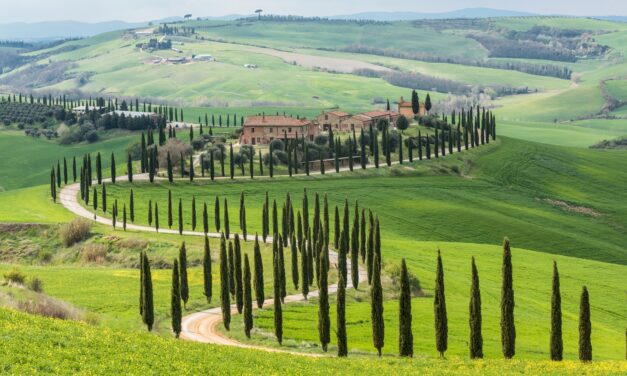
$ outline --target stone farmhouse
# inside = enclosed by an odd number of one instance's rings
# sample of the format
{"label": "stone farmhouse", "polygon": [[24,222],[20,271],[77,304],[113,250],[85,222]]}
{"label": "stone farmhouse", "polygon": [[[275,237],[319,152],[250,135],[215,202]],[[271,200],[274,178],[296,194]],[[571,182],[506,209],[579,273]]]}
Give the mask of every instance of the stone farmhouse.
{"label": "stone farmhouse", "polygon": [[324,131],[328,131],[329,129],[345,131],[349,131],[348,124],[344,122],[352,116],[349,113],[337,110],[333,111],[324,112],[317,117],[317,122],[319,126]]}
{"label": "stone farmhouse", "polygon": [[[398,114],[403,115],[409,119],[413,118],[414,116],[412,105],[411,101],[405,101],[403,97],[402,96],[398,102]],[[419,110],[418,115],[423,116],[426,114],[426,110],[424,104],[425,103],[419,102]]]}
{"label": "stone farmhouse", "polygon": [[346,130],[352,130],[367,129],[371,126],[375,127],[380,120],[387,120],[391,126],[395,126],[395,123],[398,117],[398,113],[393,111],[381,110],[375,110],[355,115],[345,120],[342,125]]}
{"label": "stone farmhouse", "polygon": [[264,145],[268,144],[275,139],[294,139],[302,136],[311,141],[319,134],[319,129],[318,125],[311,121],[300,117],[300,119],[287,116],[260,115],[246,117],[244,121],[243,128],[239,141],[240,144],[259,145]]}

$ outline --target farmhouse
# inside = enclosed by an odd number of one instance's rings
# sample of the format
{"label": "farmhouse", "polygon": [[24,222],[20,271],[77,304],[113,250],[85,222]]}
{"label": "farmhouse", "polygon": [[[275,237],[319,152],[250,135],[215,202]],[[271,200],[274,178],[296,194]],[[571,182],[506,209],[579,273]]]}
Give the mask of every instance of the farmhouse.
{"label": "farmhouse", "polygon": [[391,111],[377,110],[367,112],[355,115],[343,121],[342,126],[346,126],[346,130],[359,129],[365,129],[371,126],[375,127],[380,120],[387,120],[389,124],[394,125],[398,117],[398,113]]}
{"label": "farmhouse", "polygon": [[300,119],[286,116],[278,116],[258,115],[256,116],[249,116],[245,118],[242,133],[239,140],[240,144],[249,144],[254,145],[259,144],[263,145],[268,144],[273,140],[277,138],[284,139],[293,139],[304,136],[309,140],[313,140],[318,133],[318,125],[310,121],[303,118]]}
{"label": "farmhouse", "polygon": [[[411,101],[405,101],[403,97],[401,96],[400,100],[398,102],[398,113],[410,119],[414,117],[416,115],[414,115]],[[426,110],[424,104],[424,103],[419,102],[419,110],[418,115],[423,116],[426,114]]]}
{"label": "farmhouse", "polygon": [[317,122],[324,132],[330,129],[344,131],[350,130],[349,126],[344,121],[350,118],[350,114],[337,110],[333,111],[323,112],[317,117]]}

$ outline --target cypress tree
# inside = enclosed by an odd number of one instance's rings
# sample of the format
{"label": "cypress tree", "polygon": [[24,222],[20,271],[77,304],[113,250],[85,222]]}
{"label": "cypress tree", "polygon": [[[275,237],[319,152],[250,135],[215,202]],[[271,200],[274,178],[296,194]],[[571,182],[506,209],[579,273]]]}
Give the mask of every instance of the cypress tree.
{"label": "cypress tree", "polygon": [[185,242],[183,242],[179,250],[179,265],[180,269],[179,273],[180,279],[180,296],[183,301],[184,306],[186,307],[187,302],[189,298],[189,289],[187,271],[187,266],[186,249]]}
{"label": "cypress tree", "polygon": [[355,206],[354,215],[353,226],[351,234],[351,273],[353,288],[357,289],[359,282],[359,215],[358,206],[356,202]]}
{"label": "cypress tree", "polygon": [[152,226],[153,219],[152,204],[152,200],[149,200],[148,207],[148,212],[147,214],[148,218],[148,222],[149,226]]}
{"label": "cypress tree", "polygon": [[559,274],[556,262],[554,260],[553,267],[552,294],[551,303],[551,326],[550,349],[550,356],[552,361],[561,361],[563,358],[562,324],[561,299]]}
{"label": "cypress tree", "polygon": [[73,181],[76,182],[77,178],[77,171],[76,158],[74,155],[73,160],[72,167],[73,177]]}
{"label": "cypress tree", "polygon": [[225,197],[224,202],[224,232],[227,239],[230,237],[229,224],[228,205],[227,199]]}
{"label": "cypress tree", "polygon": [[[273,295],[274,317],[274,325],[275,335],[280,346],[282,344],[283,330],[283,324],[281,300],[280,274],[279,265],[279,258],[275,254],[273,262],[273,270],[274,288]],[[276,245],[276,242],[272,243]]]}
{"label": "cypress tree", "polygon": [[309,231],[309,212],[307,191],[308,190],[304,189],[302,215],[303,223],[303,227],[304,233],[308,233]]}
{"label": "cypress tree", "polygon": [[418,147],[417,145],[418,150],[418,154],[419,160],[422,160],[423,158],[422,141],[421,133],[419,129],[418,134]]}
{"label": "cypress tree", "polygon": [[158,209],[158,205],[156,201],[155,204],[154,215],[155,223],[155,227],[157,233],[159,229],[159,224]]}
{"label": "cypress tree", "polygon": [[67,185],[68,179],[68,174],[67,161],[65,157],[64,156],[63,171],[63,176],[64,184]]}
{"label": "cypress tree", "polygon": [[208,218],[208,214],[207,205],[205,201],[203,204],[203,231],[205,235],[207,234],[209,229]]}
{"label": "cypress tree", "polygon": [[212,269],[211,271],[212,264],[210,252],[210,248],[209,239],[205,233],[204,242],[204,251],[202,264],[203,266],[203,289],[204,294],[207,299],[207,303],[211,303],[212,293]]}
{"label": "cypress tree", "polygon": [[398,138],[399,136],[399,163],[402,164],[403,164],[403,146],[402,133],[399,133]]}
{"label": "cypress tree", "polygon": [[111,157],[111,164],[110,168],[111,172],[111,181],[114,185],[116,182],[116,167],[114,154],[112,152]]}
{"label": "cypress tree", "polygon": [[[130,216],[131,222],[134,222],[134,216],[135,218],[134,211],[134,193],[132,188],[130,191],[129,205],[130,205],[129,211],[130,209]],[[94,201],[96,199],[95,195],[94,197]]]}
{"label": "cypress tree", "polygon": [[293,233],[290,240],[291,260],[291,266],[292,280],[294,287],[294,289],[298,289],[299,276],[298,267],[298,255],[297,244],[296,239]]}
{"label": "cypress tree", "polygon": [[440,355],[440,358],[443,358],[448,345],[448,325],[444,286],[444,277],[442,261],[440,252],[438,249],[437,266],[434,299],[434,312],[435,324],[436,344],[436,348]]}
{"label": "cypress tree", "polygon": [[580,301],[579,328],[579,359],[584,362],[592,361],[591,327],[590,314],[589,294],[586,286],[583,286]]}
{"label": "cypress tree", "polygon": [[189,165],[190,163],[189,172],[189,176],[190,182],[193,181],[193,180],[195,176],[194,166],[193,159],[193,154],[190,154],[190,158]]}
{"label": "cypress tree", "polygon": [[251,277],[251,272],[249,263],[248,254],[245,254],[244,259],[244,292],[243,290],[244,303],[243,312],[244,328],[247,338],[250,338],[250,332],[253,326],[252,305]]}
{"label": "cypress tree", "polygon": [[371,289],[371,317],[372,327],[373,345],[377,350],[379,358],[381,355],[381,351],[384,345],[384,331],[383,308],[383,296],[380,273],[380,263],[381,261],[379,256],[375,254],[373,275]]}
{"label": "cypress tree", "polygon": [[399,355],[411,357],[413,356],[413,343],[412,324],[411,301],[411,294],[409,276],[406,265],[405,259],[402,259],[401,267],[400,286],[399,313]]}
{"label": "cypress tree", "polygon": [[228,247],[228,255],[229,277],[229,291],[231,295],[231,298],[235,298],[235,258],[234,254],[233,243],[229,240]]}
{"label": "cypress tree", "polygon": [[320,275],[318,297],[318,324],[319,338],[323,351],[327,352],[327,346],[330,341],[330,323],[329,312],[328,289],[328,275],[326,257],[326,253],[323,252],[321,261],[318,266]]}
{"label": "cypress tree", "polygon": [[192,205],[191,210],[192,214],[191,218],[192,222],[192,230],[195,231],[196,229],[197,220],[196,211],[196,202],[194,194],[192,197]]}
{"label": "cypress tree", "polygon": [[98,207],[97,206],[98,198],[97,194],[97,190],[95,186],[93,189],[93,196],[92,194],[93,199],[92,200],[94,213],[94,217],[96,216],[96,212]]}
{"label": "cypress tree", "polygon": [[132,182],[133,180],[133,170],[132,159],[130,154],[128,154],[127,157],[127,178],[129,182]]}
{"label": "cypress tree", "polygon": [[179,280],[179,273],[178,262],[175,258],[174,261],[172,275],[171,303],[171,321],[172,329],[174,333],[176,338],[180,338],[179,337],[181,330],[181,316],[182,316],[180,291]]}
{"label": "cypress tree", "polygon": [[365,263],[366,259],[366,235],[367,237],[366,229],[366,225],[365,210],[366,209],[362,208],[361,215],[361,220],[359,233],[360,235],[360,253],[362,261],[362,263]]}
{"label": "cypress tree", "polygon": [[55,179],[56,181],[55,175],[54,166],[51,171],[51,182],[50,186],[51,192],[51,196],[54,202],[56,203],[57,194],[56,191],[56,184]]}
{"label": "cypress tree", "polygon": [[142,276],[141,303],[142,319],[145,325],[147,325],[148,330],[151,331],[154,321],[153,289],[152,282],[150,264],[146,253],[144,251],[143,253],[141,265],[142,269]]}
{"label": "cypress tree", "polygon": [[341,232],[340,227],[340,220],[339,209],[336,205],[335,207],[334,224],[334,247],[336,250],[339,249],[339,244]]}
{"label": "cypress tree", "polygon": [[367,246],[366,261],[367,272],[368,278],[368,284],[371,284],[373,271],[374,257],[374,238],[375,232],[373,215],[371,210],[369,210],[369,226]]}
{"label": "cypress tree", "polygon": [[98,153],[96,156],[96,172],[98,184],[102,184],[102,168],[101,155],[98,151]]}
{"label": "cypress tree", "polygon": [[221,301],[221,308],[223,319],[224,326],[226,330],[229,330],[231,317],[230,306],[229,283],[229,273],[227,256],[226,245],[226,241],[223,233],[221,237],[220,252],[220,279]]}
{"label": "cypress tree", "polygon": [[220,226],[221,228],[220,221],[220,202],[218,197],[217,195],[215,199],[214,210],[214,219],[215,227],[217,232],[220,232]]}
{"label": "cypress tree", "polygon": [[283,303],[286,296],[286,280],[284,260],[284,249],[282,241],[282,237],[280,234],[278,237],[277,247],[279,266],[280,277],[280,281],[281,302]]}
{"label": "cypress tree", "polygon": [[[310,279],[309,274],[309,259],[307,251],[307,245],[304,241],[300,242],[301,262],[301,277],[302,275],[301,290],[302,294],[306,301],[309,291],[309,283],[308,283]],[[310,241],[307,238],[307,243]]]}
{"label": "cypress tree", "polygon": [[123,230],[126,231],[127,219],[127,217],[126,204],[123,204]]}
{"label": "cypress tree", "polygon": [[168,227],[171,228],[172,226],[173,221],[172,216],[172,199],[171,190],[168,190]]}
{"label": "cypress tree", "polygon": [[183,231],[183,217],[182,206],[182,202],[181,198],[179,198],[178,211],[178,226],[179,234],[182,235]]}
{"label": "cypress tree", "polygon": [[483,348],[482,325],[481,300],[479,280],[478,272],[476,266],[474,257],[472,257],[472,278],[471,295],[469,307],[469,314],[470,336],[469,341],[470,359],[479,359],[483,358]]}
{"label": "cypress tree", "polygon": [[234,165],[233,146],[231,142],[229,145],[229,156],[230,178],[233,179],[234,179],[234,171],[235,167]]}
{"label": "cypress tree", "polygon": [[515,343],[516,335],[514,319],[514,298],[511,253],[509,239],[504,238],[502,272],[501,307],[501,335],[502,351],[505,358],[510,360],[515,354]]}
{"label": "cypress tree", "polygon": [[243,300],[243,288],[242,269],[241,248],[239,236],[238,234],[235,234],[234,241],[234,254],[235,258],[234,262],[235,274],[235,290],[236,304],[238,313],[242,313],[244,301]]}
{"label": "cypress tree", "polygon": [[245,241],[247,237],[246,214],[245,203],[244,193],[242,190],[240,197],[240,229],[242,232],[244,239]]}
{"label": "cypress tree", "polygon": [[342,280],[341,274],[338,282],[337,297],[337,329],[338,357],[345,357],[348,355],[347,342],[346,324],[345,309],[345,288],[346,282]]}
{"label": "cypress tree", "polygon": [[254,286],[257,305],[258,308],[262,308],[264,301],[265,297],[264,292],[264,285],[263,266],[259,243],[258,239],[258,235],[256,233],[255,237],[254,250],[254,261],[255,273]]}

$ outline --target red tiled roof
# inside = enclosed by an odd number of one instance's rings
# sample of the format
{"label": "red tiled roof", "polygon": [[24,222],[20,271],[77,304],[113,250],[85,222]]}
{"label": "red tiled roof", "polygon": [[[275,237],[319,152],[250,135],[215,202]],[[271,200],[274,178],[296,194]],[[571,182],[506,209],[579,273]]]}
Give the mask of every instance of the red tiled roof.
{"label": "red tiled roof", "polygon": [[312,123],[308,120],[304,119],[298,119],[293,117],[283,116],[265,115],[267,116],[250,116],[246,117],[244,122],[244,126],[268,127],[277,126],[302,126],[307,125]]}
{"label": "red tiled roof", "polygon": [[367,112],[360,114],[371,118],[383,117],[384,116],[389,116],[395,114],[391,111],[376,110]]}
{"label": "red tiled roof", "polygon": [[402,101],[398,102],[398,104],[400,107],[412,107],[412,103],[407,101]]}
{"label": "red tiled roof", "polygon": [[350,114],[346,112],[342,111],[329,111],[328,114],[332,114],[339,117],[345,117],[350,116]]}
{"label": "red tiled roof", "polygon": [[355,120],[364,122],[372,120],[372,118],[368,116],[362,114],[359,114],[352,116],[351,119],[355,119]]}

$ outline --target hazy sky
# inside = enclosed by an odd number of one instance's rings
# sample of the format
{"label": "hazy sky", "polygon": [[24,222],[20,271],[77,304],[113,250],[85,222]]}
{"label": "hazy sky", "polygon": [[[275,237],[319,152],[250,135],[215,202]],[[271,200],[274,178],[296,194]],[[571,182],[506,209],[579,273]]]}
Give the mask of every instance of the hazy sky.
{"label": "hazy sky", "polygon": [[464,8],[485,7],[549,14],[566,14],[583,16],[600,15],[627,15],[627,0],[525,0],[476,0],[472,1],[460,0],[421,1],[411,0],[232,0],[43,0],[0,0],[0,23],[29,22],[47,20],[64,20],[71,19],[91,22],[109,20],[143,21],[191,13],[195,16],[217,16],[231,14],[249,14],[261,7],[266,13],[281,14],[295,14],[309,16],[322,16],[354,13],[369,11],[395,11],[440,12]]}

